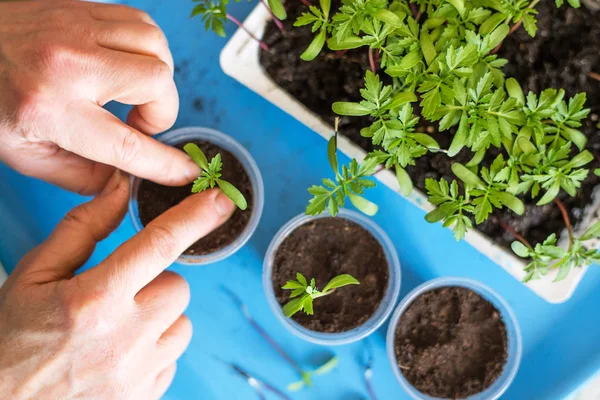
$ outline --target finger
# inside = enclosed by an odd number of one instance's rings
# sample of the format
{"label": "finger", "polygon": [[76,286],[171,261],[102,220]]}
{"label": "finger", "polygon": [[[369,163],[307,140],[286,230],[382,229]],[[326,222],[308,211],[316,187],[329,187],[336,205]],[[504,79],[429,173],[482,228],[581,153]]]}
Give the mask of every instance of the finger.
{"label": "finger", "polygon": [[99,21],[94,35],[98,45],[104,48],[130,53],[154,57],[161,60],[170,67],[170,69],[173,73],[174,69],[173,58],[169,49],[167,39],[162,30],[155,25],[141,22],[129,22]]}
{"label": "finger", "polygon": [[23,174],[43,180],[61,187],[67,190],[88,196],[99,193],[106,186],[107,182],[114,172],[114,167],[92,161],[60,148],[52,142],[30,142],[25,144],[16,152],[9,153],[6,161],[8,165]]}
{"label": "finger", "polygon": [[117,228],[124,216],[127,209],[128,191],[128,178],[117,170],[102,192],[90,202],[79,205],[68,213],[51,234],[48,239],[38,247],[37,257],[29,263],[23,276],[38,284],[50,282],[73,277],[74,271],[83,265],[95,249],[96,243],[104,239]]}
{"label": "finger", "polygon": [[108,287],[114,290],[122,289],[124,295],[133,298],[138,291],[149,283],[171,264],[191,245],[224,223],[232,215],[235,205],[219,190],[210,190],[189,197],[176,206],[172,208],[147,225],[144,229],[131,239],[122,245],[96,268],[85,272],[80,277],[102,288]]}
{"label": "finger", "polygon": [[156,400],[161,399],[171,385],[176,373],[177,368],[175,362],[173,364],[161,371],[154,382],[154,386],[151,398]]}
{"label": "finger", "polygon": [[180,317],[166,330],[157,343],[157,365],[163,366],[171,364],[178,360],[188,347],[192,337],[193,331],[192,324],[188,317],[184,315],[180,315]]}
{"label": "finger", "polygon": [[198,167],[184,152],[156,141],[122,122],[109,112],[93,104],[80,106],[72,112],[73,117],[70,124],[61,134],[49,138],[62,148],[94,161],[113,166],[142,178],[151,180],[164,185],[185,185],[199,175],[200,171]]}
{"label": "finger", "polygon": [[190,299],[190,290],[189,285],[186,280],[176,273],[169,271],[164,271],[157,277],[140,291],[135,297],[135,301],[138,306],[142,318],[146,320],[150,330],[157,331],[157,337],[160,335],[178,319],[188,306]]}
{"label": "finger", "polygon": [[158,133],[169,129],[174,123],[177,117],[179,108],[179,99],[171,68],[164,62],[154,57],[111,50],[104,50],[104,58],[103,70],[107,71],[99,83],[100,92],[96,96],[96,101],[101,105],[113,101],[134,105],[135,114],[130,114],[128,122],[134,123],[136,128],[145,133]]}
{"label": "finger", "polygon": [[105,21],[115,21],[119,22],[124,21],[137,21],[158,26],[154,20],[145,12],[130,6],[109,4],[88,3],[90,16],[96,20]]}

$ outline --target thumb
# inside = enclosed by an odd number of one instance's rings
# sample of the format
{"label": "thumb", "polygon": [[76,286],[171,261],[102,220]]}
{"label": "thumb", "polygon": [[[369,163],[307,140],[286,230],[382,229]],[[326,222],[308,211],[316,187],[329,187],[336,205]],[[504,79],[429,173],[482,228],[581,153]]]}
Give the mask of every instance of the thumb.
{"label": "thumb", "polygon": [[22,270],[16,272],[24,279],[31,283],[40,284],[72,278],[75,271],[84,264],[93,252],[97,243],[105,238],[118,227],[127,210],[128,190],[128,178],[117,169],[101,193],[91,201],[80,205],[69,212],[44,242],[33,251],[33,257],[27,257],[27,265],[19,266]]}

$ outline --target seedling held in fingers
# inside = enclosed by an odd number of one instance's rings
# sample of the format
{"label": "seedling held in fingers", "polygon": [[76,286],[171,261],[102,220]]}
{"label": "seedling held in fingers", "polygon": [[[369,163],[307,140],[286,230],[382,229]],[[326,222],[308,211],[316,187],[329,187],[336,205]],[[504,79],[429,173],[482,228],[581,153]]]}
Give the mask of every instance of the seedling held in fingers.
{"label": "seedling held in fingers", "polygon": [[335,277],[326,285],[322,291],[317,290],[315,279],[311,279],[310,284],[307,280],[301,273],[297,273],[296,280],[289,281],[281,288],[291,290],[290,297],[293,299],[283,307],[283,312],[286,317],[290,317],[302,310],[308,315],[313,315],[313,301],[318,298],[326,296],[332,293],[335,289],[350,285],[356,285],[361,284],[354,277],[348,274],[339,275]]}
{"label": "seedling held in fingers", "polygon": [[192,188],[192,193],[197,193],[218,186],[224,194],[234,202],[239,209],[247,210],[247,201],[241,192],[233,185],[227,181],[221,178],[221,171],[223,166],[220,154],[217,154],[209,163],[205,155],[199,147],[193,143],[189,143],[184,146],[184,150],[200,168],[202,170],[201,174],[194,182]]}

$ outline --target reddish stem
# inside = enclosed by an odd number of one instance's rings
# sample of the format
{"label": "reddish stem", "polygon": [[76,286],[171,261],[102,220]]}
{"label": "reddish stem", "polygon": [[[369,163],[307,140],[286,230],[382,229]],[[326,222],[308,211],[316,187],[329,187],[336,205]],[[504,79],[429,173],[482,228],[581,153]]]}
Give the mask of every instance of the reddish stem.
{"label": "reddish stem", "polygon": [[272,18],[272,19],[282,34],[285,34],[285,29],[282,22],[276,17],[270,8],[265,0],[261,0],[261,2],[265,7],[268,11]]}
{"label": "reddish stem", "polygon": [[418,18],[420,17],[419,13],[420,15],[419,11],[414,3],[410,3],[410,8],[414,18],[418,21]]}
{"label": "reddish stem", "polygon": [[572,245],[573,241],[573,231],[570,219],[567,211],[562,202],[557,198],[554,199],[555,204],[559,207],[561,213],[567,229],[569,236],[569,240]]}
{"label": "reddish stem", "polygon": [[[513,33],[523,24],[523,20],[521,18],[516,24],[512,26],[508,33],[507,37],[511,35]],[[491,54],[495,54],[501,49],[503,42],[501,42],[489,53]]]}
{"label": "reddish stem", "polygon": [[240,28],[244,30],[251,38],[257,41],[262,49],[269,52],[269,48],[266,43],[265,43],[259,39],[253,34],[236,18],[229,14],[226,14],[226,18],[234,23]]}
{"label": "reddish stem", "polygon": [[308,7],[312,6],[312,5],[309,1],[305,0],[300,0],[302,3]]}
{"label": "reddish stem", "polygon": [[503,221],[498,218],[497,219],[499,225],[512,235],[524,245],[531,249],[533,248],[529,242],[515,230]]}
{"label": "reddish stem", "polygon": [[369,48],[368,52],[368,56],[371,70],[375,75],[376,72],[376,67],[373,55],[373,49],[371,48]]}
{"label": "reddish stem", "polygon": [[600,81],[600,74],[595,72],[590,72],[588,75],[589,77],[598,81]]}

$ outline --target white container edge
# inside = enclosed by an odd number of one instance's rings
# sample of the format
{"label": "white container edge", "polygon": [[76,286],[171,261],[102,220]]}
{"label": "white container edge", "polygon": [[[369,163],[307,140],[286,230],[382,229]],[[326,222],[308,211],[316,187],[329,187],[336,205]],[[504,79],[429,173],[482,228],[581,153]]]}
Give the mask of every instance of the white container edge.
{"label": "white container edge", "polygon": [[[310,128],[326,139],[330,139],[334,128],[323,122],[320,118],[281,88],[268,76],[260,64],[258,42],[252,39],[243,30],[238,29],[220,53],[220,64],[225,73],[266,99]],[[552,282],[558,271],[553,269],[544,278],[528,282],[526,286],[550,303],[561,303],[569,299],[583,277],[588,265],[571,271],[567,278],[559,282]],[[515,255],[494,243],[478,231],[472,230],[467,233],[465,240],[476,249],[496,263],[521,282],[525,274],[524,269],[525,263]],[[260,2],[243,23],[247,30],[257,37],[262,38],[267,23],[271,18],[265,7]],[[364,150],[343,136],[339,136],[338,149],[349,157],[360,161],[367,155]],[[422,192],[416,189],[408,196],[403,196],[408,200],[426,212],[431,211],[433,207]],[[386,169],[377,174],[376,178],[384,184],[401,195],[395,175]],[[590,206],[593,212],[589,213],[588,221],[597,218],[600,204],[600,196],[596,196],[594,204]]]}

